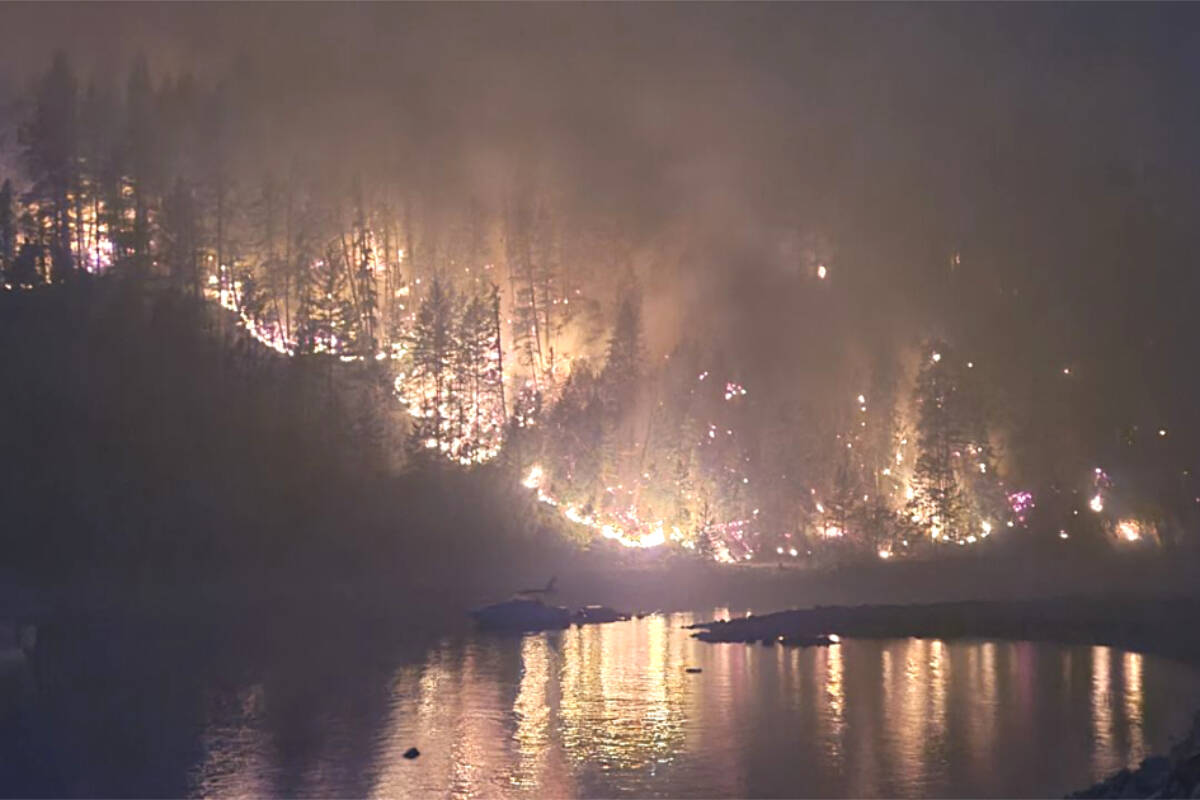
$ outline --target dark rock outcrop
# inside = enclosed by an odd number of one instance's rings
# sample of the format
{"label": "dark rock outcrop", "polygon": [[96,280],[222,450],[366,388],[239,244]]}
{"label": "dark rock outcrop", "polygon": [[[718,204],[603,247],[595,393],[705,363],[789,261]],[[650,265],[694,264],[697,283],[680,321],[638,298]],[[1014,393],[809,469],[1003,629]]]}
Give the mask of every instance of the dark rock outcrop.
{"label": "dark rock outcrop", "polygon": [[1155,756],[1144,759],[1136,770],[1125,769],[1086,789],[1070,794],[1069,798],[1200,798],[1200,714],[1196,715],[1190,730],[1183,740],[1176,744],[1167,756]]}
{"label": "dark rock outcrop", "polygon": [[887,638],[910,637],[947,639],[978,638],[1050,641],[1111,646],[1160,654],[1196,663],[1200,662],[1200,627],[1193,623],[1200,615],[1200,595],[1132,596],[1106,593],[1102,595],[1023,600],[946,602],[929,604],[816,607],[693,624],[694,636],[702,641],[757,643],[765,639],[801,641],[830,634],[861,638]]}

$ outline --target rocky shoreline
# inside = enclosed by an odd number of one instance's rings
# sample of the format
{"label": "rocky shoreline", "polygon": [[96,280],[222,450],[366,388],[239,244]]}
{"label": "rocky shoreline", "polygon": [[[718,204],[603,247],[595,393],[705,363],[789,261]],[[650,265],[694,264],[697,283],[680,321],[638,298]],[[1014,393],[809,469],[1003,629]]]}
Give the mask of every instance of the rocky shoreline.
{"label": "rocky shoreline", "polygon": [[1143,760],[1137,769],[1131,770],[1127,768],[1088,788],[1071,794],[1071,798],[1200,798],[1200,713],[1198,713],[1188,734],[1172,748],[1168,756],[1155,756]]}
{"label": "rocky shoreline", "polygon": [[1200,665],[1200,628],[1194,621],[1200,618],[1200,595],[1133,596],[1103,595],[1016,601],[970,601],[904,605],[820,606],[726,620],[716,620],[692,624],[695,638],[711,643],[788,643],[832,634],[862,638],[936,638],[943,639],[988,638],[1102,645],[1162,655]]}

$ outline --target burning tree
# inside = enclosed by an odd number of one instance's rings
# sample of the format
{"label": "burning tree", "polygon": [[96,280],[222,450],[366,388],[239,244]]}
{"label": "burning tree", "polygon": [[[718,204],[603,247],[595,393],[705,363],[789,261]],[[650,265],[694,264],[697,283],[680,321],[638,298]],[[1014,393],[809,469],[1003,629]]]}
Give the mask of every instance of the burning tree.
{"label": "burning tree", "polygon": [[948,358],[949,350],[943,342],[935,341],[925,348],[928,355],[919,369],[916,388],[918,418],[916,423],[918,453],[913,476],[914,495],[908,504],[913,521],[927,526],[932,540],[955,541],[966,536],[967,527],[966,506],[957,475],[955,453],[963,438],[955,364]]}
{"label": "burning tree", "polygon": [[345,294],[346,277],[340,261],[341,254],[337,248],[328,246],[323,257],[314,261],[304,273],[296,327],[298,352],[309,354],[337,354],[347,349],[347,343],[352,340],[353,309]]}
{"label": "burning tree", "polygon": [[968,373],[971,368],[958,359],[945,342],[933,341],[924,348],[926,354],[918,373],[916,390],[917,420],[916,426],[918,454],[913,475],[913,494],[907,507],[912,521],[927,528],[932,540],[968,544],[989,533],[1003,502],[1003,493],[997,478],[994,457],[988,434],[984,409]]}

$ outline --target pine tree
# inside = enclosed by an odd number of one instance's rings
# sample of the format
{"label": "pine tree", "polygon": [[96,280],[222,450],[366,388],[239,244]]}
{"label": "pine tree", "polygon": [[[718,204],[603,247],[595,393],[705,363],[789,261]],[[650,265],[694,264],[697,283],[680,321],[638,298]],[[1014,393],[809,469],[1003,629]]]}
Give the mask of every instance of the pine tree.
{"label": "pine tree", "polygon": [[541,346],[541,318],[536,278],[534,274],[532,249],[532,212],[528,198],[525,193],[520,193],[508,214],[505,249],[512,299],[512,342],[518,353],[520,364],[529,370],[535,391],[540,390],[544,362]]}
{"label": "pine tree", "polygon": [[541,339],[539,350],[543,355],[545,372],[549,381],[554,379],[556,339],[563,326],[561,298],[557,296],[560,292],[560,264],[559,245],[547,202],[542,201],[535,216],[530,245],[530,261],[528,275],[533,290],[532,295],[536,300],[533,311],[538,314],[536,327]]}
{"label": "pine tree", "polygon": [[114,214],[112,203],[121,201],[119,186],[120,176],[117,125],[117,102],[113,95],[91,84],[85,93],[80,108],[80,136],[79,143],[80,165],[79,186],[76,198],[76,217],[79,266],[90,272],[98,273],[110,267],[117,252],[117,218]]}
{"label": "pine tree", "polygon": [[300,317],[297,322],[298,352],[310,354],[339,354],[347,351],[347,344],[353,335],[350,331],[353,324],[353,308],[345,296],[345,272],[340,263],[341,253],[337,246],[328,246],[323,257],[316,260],[309,266],[303,288]]}
{"label": "pine tree", "polygon": [[498,446],[506,420],[503,411],[499,332],[496,325],[494,304],[499,301],[494,286],[488,294],[474,293],[466,303],[458,323],[456,369],[454,391],[465,416],[462,420],[464,452],[460,454],[461,461],[477,460],[482,451],[493,449]]}
{"label": "pine tree", "polygon": [[57,281],[68,277],[74,268],[71,221],[72,211],[72,195],[78,184],[77,99],[76,83],[65,53],[60,51],[55,55],[51,68],[37,85],[32,118],[20,132],[26,166],[33,181],[30,198],[37,206],[42,228],[47,232],[46,250],[51,258],[51,278]]}
{"label": "pine tree", "polygon": [[933,539],[956,541],[967,536],[966,506],[956,468],[956,459],[960,459],[963,434],[958,392],[957,365],[944,342],[936,341],[925,345],[926,356],[918,374],[916,394],[918,412],[917,433],[918,454],[914,474],[914,496],[909,504],[909,513],[927,526]]}
{"label": "pine tree", "polygon": [[379,302],[376,278],[376,267],[379,255],[376,250],[372,233],[368,226],[360,188],[357,195],[354,243],[354,280],[358,307],[359,339],[359,351],[364,357],[372,358],[379,347],[379,323],[378,310]]}
{"label": "pine tree", "polygon": [[832,492],[825,505],[826,509],[825,521],[827,533],[831,533],[830,528],[836,529],[836,538],[847,537],[861,539],[864,532],[855,529],[853,523],[858,521],[860,508],[861,487],[855,478],[855,470],[851,467],[849,456],[843,456],[835,471]]}
{"label": "pine tree", "polygon": [[255,196],[247,208],[250,221],[251,262],[250,271],[266,294],[263,313],[271,319],[282,322],[285,316],[284,307],[284,288],[286,271],[278,244],[282,236],[280,191],[273,177],[268,173],[262,180]]}
{"label": "pine tree", "polygon": [[203,257],[195,192],[183,179],[179,178],[170,194],[163,203],[162,226],[164,261],[173,284],[191,292],[199,300],[202,290],[202,261]]}
{"label": "pine tree", "polygon": [[632,403],[638,380],[641,375],[644,351],[640,301],[640,295],[635,287],[623,292],[618,302],[616,318],[612,335],[609,341],[606,362],[602,376],[606,389],[606,396],[610,409],[616,412],[628,408]]}
{"label": "pine tree", "polygon": [[155,150],[158,145],[155,128],[153,91],[150,82],[148,65],[144,56],[139,56],[135,61],[128,82],[127,94],[126,163],[128,167],[133,209],[133,218],[129,241],[129,265],[133,276],[144,277],[149,271],[152,263],[151,242],[151,210],[155,189],[154,181],[156,165]]}
{"label": "pine tree", "polygon": [[419,391],[417,402],[418,422],[414,427],[414,435],[427,446],[446,452],[450,449],[452,437],[447,429],[453,424],[452,415],[447,413],[449,392],[453,385],[456,344],[455,301],[453,293],[444,287],[440,278],[434,278],[427,295],[421,302],[409,340],[410,379]]}
{"label": "pine tree", "polygon": [[982,531],[983,522],[992,527],[1005,512],[1006,504],[1004,492],[997,471],[997,458],[989,431],[988,408],[980,383],[978,369],[961,370],[958,401],[962,435],[959,451],[963,454],[959,460],[960,481],[964,489],[965,499],[972,517],[977,520]]}
{"label": "pine tree", "polygon": [[12,283],[12,274],[17,248],[17,225],[14,190],[10,179],[6,179],[0,187],[0,273],[6,281]]}
{"label": "pine tree", "polygon": [[252,270],[244,268],[238,277],[238,285],[239,289],[237,300],[239,312],[251,320],[261,322],[271,320],[268,311],[269,295]]}

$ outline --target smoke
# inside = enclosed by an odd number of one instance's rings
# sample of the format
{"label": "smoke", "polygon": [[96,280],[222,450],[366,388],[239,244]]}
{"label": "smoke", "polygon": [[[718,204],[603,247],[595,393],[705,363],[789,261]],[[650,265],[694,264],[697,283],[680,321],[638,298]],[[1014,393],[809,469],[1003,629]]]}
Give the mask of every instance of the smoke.
{"label": "smoke", "polygon": [[[13,92],[46,67],[50,50],[66,49],[83,80],[120,87],[132,57],[145,53],[156,76],[191,74],[210,84],[233,74],[252,77],[241,123],[267,144],[280,169],[297,162],[338,175],[394,180],[433,206],[478,202],[498,216],[517,182],[531,183],[567,226],[620,233],[576,254],[602,285],[632,270],[642,285],[651,354],[660,358],[682,339],[703,340],[767,384],[803,389],[861,370],[873,351],[951,333],[1006,379],[1069,359],[1093,361],[1098,384],[1115,383],[1131,361],[1104,367],[1110,351],[1092,335],[1093,320],[1124,313],[1132,263],[1151,241],[1162,257],[1154,268],[1169,276],[1171,255],[1186,251],[1181,209],[1152,214],[1136,229],[1128,225],[1132,207],[1194,208],[1195,160],[1188,152],[1200,127],[1182,74],[1194,74],[1197,8],[836,5],[208,5],[4,5],[0,64]],[[1152,308],[1161,296],[1146,288],[1135,307]]]}

